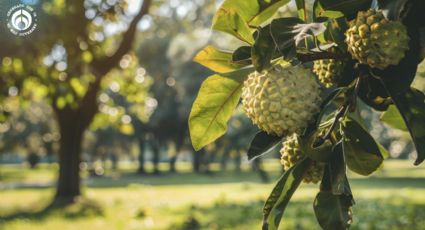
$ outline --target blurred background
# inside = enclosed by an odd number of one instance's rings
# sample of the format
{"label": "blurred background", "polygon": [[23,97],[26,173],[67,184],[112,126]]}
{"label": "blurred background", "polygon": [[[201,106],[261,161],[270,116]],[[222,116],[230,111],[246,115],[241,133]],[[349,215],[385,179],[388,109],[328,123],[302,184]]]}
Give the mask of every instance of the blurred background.
{"label": "blurred background", "polygon": [[[228,36],[210,31],[212,17],[221,1],[199,0],[1,0],[0,8],[0,229],[212,229],[260,229],[263,203],[283,169],[279,163],[280,156],[271,154],[252,162],[247,161],[246,150],[257,130],[238,108],[230,123],[226,135],[199,152],[194,152],[189,139],[187,120],[191,106],[203,80],[213,73],[191,61],[198,51],[209,44],[225,49],[233,49],[241,45]],[[349,174],[356,201],[353,229],[422,229],[425,223],[425,166],[413,167],[414,148],[407,133],[392,129],[379,123],[379,114],[367,109],[362,109],[362,115],[367,119],[371,132],[391,154],[381,169],[370,178]],[[312,201],[318,189],[318,185],[302,185],[285,214],[283,229],[319,229],[313,214]],[[25,3],[34,20],[29,25],[35,29],[25,36],[18,36],[10,32],[10,9]],[[421,64],[415,86],[425,91],[425,63]],[[291,3],[279,12],[282,16],[296,14],[296,7]]]}

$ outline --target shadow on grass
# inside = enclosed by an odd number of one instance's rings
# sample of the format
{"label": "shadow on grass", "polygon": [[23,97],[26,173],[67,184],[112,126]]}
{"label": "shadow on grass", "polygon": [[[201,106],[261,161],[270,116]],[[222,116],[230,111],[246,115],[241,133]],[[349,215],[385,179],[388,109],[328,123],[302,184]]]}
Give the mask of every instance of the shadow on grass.
{"label": "shadow on grass", "polygon": [[[425,224],[425,205],[411,203],[407,200],[400,200],[396,196],[395,199],[366,199],[358,200],[354,208],[354,223],[350,229],[355,230],[403,230],[422,229]],[[209,229],[261,229],[262,212],[263,201],[256,201],[244,203],[228,203],[221,201],[217,201],[213,207],[198,207],[194,206],[187,210],[186,216],[183,221],[171,225],[168,229],[192,230]],[[306,229],[304,230],[317,229],[321,229],[315,218],[312,206],[313,201],[302,200],[291,202],[284,214],[281,224],[281,230]]]}
{"label": "shadow on grass", "polygon": [[60,204],[51,204],[41,209],[39,204],[34,204],[25,210],[17,210],[3,216],[0,216],[0,224],[21,219],[26,220],[34,221],[38,221],[42,222],[52,216],[59,216],[68,219],[74,219],[86,217],[91,216],[103,216],[103,210],[100,204],[96,201],[80,197],[73,203],[65,206]]}

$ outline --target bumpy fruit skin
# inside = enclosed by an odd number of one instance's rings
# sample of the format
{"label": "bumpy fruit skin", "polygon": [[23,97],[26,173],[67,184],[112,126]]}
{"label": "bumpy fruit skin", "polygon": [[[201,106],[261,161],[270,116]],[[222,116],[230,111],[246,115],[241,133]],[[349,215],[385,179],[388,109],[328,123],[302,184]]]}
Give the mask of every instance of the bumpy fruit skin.
{"label": "bumpy fruit skin", "polygon": [[320,87],[311,71],[300,66],[283,65],[276,65],[270,69],[261,73],[255,72],[249,75],[242,89],[242,102],[243,108],[248,117],[261,129],[270,134],[281,136],[287,135],[298,131],[306,127],[314,116],[319,110],[319,106],[321,101],[320,94]]}
{"label": "bumpy fruit skin", "polygon": [[354,59],[358,60],[361,64],[366,64],[374,68],[384,69],[390,65],[397,65],[405,55],[406,50],[408,50],[409,37],[408,37],[406,28],[400,21],[390,21],[385,18],[381,11],[371,9],[366,12],[359,12],[356,19],[350,22],[350,27],[346,33],[346,42],[348,45],[348,50]]}
{"label": "bumpy fruit skin", "polygon": [[[287,170],[301,160],[305,156],[302,152],[298,143],[297,136],[296,134],[290,136],[283,142],[283,146],[280,151],[281,155],[281,163],[284,167],[285,170]],[[304,176],[303,181],[306,183],[318,183],[322,178],[324,170],[324,166],[319,163],[314,161]]]}
{"label": "bumpy fruit skin", "polygon": [[343,72],[344,64],[343,62],[339,60],[329,59],[323,59],[325,60],[320,60],[314,61],[313,71],[318,77],[321,83],[325,85],[325,86],[329,88],[337,84],[337,83],[342,72]]}

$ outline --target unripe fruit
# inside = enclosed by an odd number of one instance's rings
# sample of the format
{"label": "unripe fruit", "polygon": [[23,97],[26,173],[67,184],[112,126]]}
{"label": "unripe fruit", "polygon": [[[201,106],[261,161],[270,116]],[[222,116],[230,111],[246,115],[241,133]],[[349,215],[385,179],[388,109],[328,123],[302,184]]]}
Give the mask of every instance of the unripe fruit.
{"label": "unripe fruit", "polygon": [[366,64],[374,68],[384,69],[391,65],[397,65],[404,56],[408,48],[409,39],[406,28],[400,21],[388,21],[381,12],[371,9],[366,12],[359,12],[356,19],[350,22],[350,27],[346,33],[346,42],[348,45],[348,50],[354,59],[358,60],[361,64]]}
{"label": "unripe fruit", "polygon": [[340,77],[342,73],[344,68],[344,64],[343,62],[339,60],[329,59],[323,59],[325,60],[320,60],[314,61],[313,72],[317,75],[319,80],[323,84],[328,88],[333,86],[338,83]]}
{"label": "unripe fruit", "polygon": [[[303,152],[300,149],[296,133],[295,135],[290,136],[283,142],[283,146],[280,151],[281,155],[281,163],[284,167],[285,170],[287,170],[300,161],[304,156]],[[314,161],[310,167],[305,174],[303,180],[306,183],[318,183],[322,178],[324,170],[324,165]]]}
{"label": "unripe fruit", "polygon": [[276,65],[269,70],[250,74],[244,84],[242,91],[242,102],[243,108],[248,117],[261,129],[270,134],[281,136],[296,132],[306,127],[312,119],[314,114],[318,112],[321,100],[320,95],[320,87],[311,71],[301,66],[280,65]]}

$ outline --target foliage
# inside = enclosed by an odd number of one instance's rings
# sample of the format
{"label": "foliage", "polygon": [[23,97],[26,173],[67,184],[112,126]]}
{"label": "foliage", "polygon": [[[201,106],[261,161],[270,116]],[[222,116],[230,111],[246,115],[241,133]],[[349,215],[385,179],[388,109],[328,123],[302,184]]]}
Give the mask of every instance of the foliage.
{"label": "foliage", "polygon": [[148,76],[145,69],[139,66],[137,57],[133,55],[126,55],[122,58],[120,69],[112,71],[107,75],[102,83],[102,89],[104,89],[99,96],[99,108],[100,112],[96,115],[90,129],[95,130],[111,127],[115,129],[122,134],[129,135],[133,134],[135,129],[132,124],[132,118],[145,122],[149,121],[149,117],[152,113],[154,108],[147,106],[148,90],[152,82],[150,76]]}
{"label": "foliage", "polygon": [[[0,89],[1,93],[0,100],[1,105],[0,116],[1,121],[6,120],[12,106],[2,106],[14,99],[19,101],[13,105],[17,107],[33,102],[32,97],[38,97],[48,104],[55,115],[60,136],[57,140],[60,144],[59,153],[61,165],[58,187],[57,199],[68,199],[80,195],[78,171],[84,131],[88,129],[99,110],[102,99],[107,100],[105,95],[97,100],[98,94],[110,88],[111,91],[118,91],[133,103],[144,105],[148,84],[142,87],[138,84],[133,84],[136,80],[137,67],[138,63],[128,55],[134,41],[138,22],[148,13],[151,1],[147,0],[143,1],[142,6],[131,19],[127,13],[128,7],[127,1],[62,1],[50,0],[32,2],[34,9],[38,14],[38,20],[39,28],[27,37],[17,37],[7,31],[6,25],[2,23],[0,27],[2,34],[0,41],[4,46],[0,51]],[[118,119],[118,115],[125,116],[124,112],[110,107],[109,112],[114,114],[111,119],[128,122],[128,118],[124,119]],[[115,26],[121,21],[129,22],[126,29],[113,31],[108,30],[111,26]],[[119,124],[122,132],[131,133],[131,127],[127,124]],[[100,127],[101,120],[98,116],[94,126]],[[143,109],[138,109],[138,114],[149,114]],[[118,79],[116,75],[122,73],[125,77]],[[109,74],[113,74],[116,78],[112,80]],[[108,106],[103,105],[104,113]],[[121,71],[114,70],[119,66]]]}
{"label": "foliage", "polygon": [[[309,62],[326,59],[334,59],[342,61],[346,64],[335,85],[334,93],[326,93],[320,111],[309,127],[299,132],[303,150],[308,157],[285,172],[273,191],[264,208],[264,222],[263,229],[277,229],[287,204],[303,177],[303,171],[313,159],[327,164],[320,190],[314,203],[316,218],[323,229],[348,229],[352,222],[352,214],[353,198],[346,174],[346,167],[361,175],[369,175],[379,169],[387,153],[374,139],[365,127],[363,119],[359,112],[360,100],[375,110],[385,112],[382,116],[382,121],[387,122],[393,127],[408,130],[416,147],[417,154],[415,165],[422,163],[425,158],[424,140],[425,120],[425,108],[424,93],[411,87],[416,74],[418,64],[422,61],[420,52],[422,36],[419,32],[423,27],[424,16],[418,12],[425,9],[425,3],[417,1],[403,1],[393,0],[391,5],[383,1],[361,0],[334,1],[316,0],[312,6],[303,1],[295,1],[298,11],[298,17],[273,17],[279,7],[288,4],[286,0],[266,1],[225,0],[214,17],[212,29],[230,34],[245,43],[231,54],[209,46],[199,53],[194,60],[218,73],[206,79],[194,104],[189,120],[192,142],[195,149],[200,149],[224,134],[232,112],[238,103],[239,97],[239,89],[249,73],[255,71],[266,71],[283,60],[295,65],[311,66]],[[361,25],[365,19],[360,16],[356,24],[349,22],[371,8],[383,11],[388,19],[396,21],[394,25],[401,26],[409,38],[409,48],[404,57],[399,63],[380,69],[374,68],[371,63],[363,64],[348,52],[347,45],[357,44],[354,38],[368,45],[367,39],[369,28]],[[252,142],[248,158],[254,158],[270,151],[277,141],[275,137],[260,132]],[[349,27],[356,31],[360,30],[360,36],[349,38],[346,32]],[[331,143],[332,148],[323,148],[325,143]],[[301,103],[304,98],[293,98]],[[375,29],[379,25],[368,25]],[[327,151],[326,157],[319,157]],[[376,11],[368,11],[369,15]]]}

